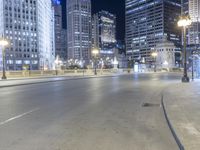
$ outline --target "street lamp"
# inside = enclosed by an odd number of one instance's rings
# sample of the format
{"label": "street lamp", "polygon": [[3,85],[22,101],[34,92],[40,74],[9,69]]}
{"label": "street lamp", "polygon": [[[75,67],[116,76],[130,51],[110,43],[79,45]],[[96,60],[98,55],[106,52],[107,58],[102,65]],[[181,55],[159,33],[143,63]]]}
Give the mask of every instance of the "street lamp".
{"label": "street lamp", "polygon": [[0,39],[0,47],[2,47],[2,59],[3,71],[2,80],[6,80],[7,79],[6,75],[5,66],[5,47],[9,45],[9,42],[8,41],[4,39]]}
{"label": "street lamp", "polygon": [[156,59],[158,55],[158,53],[156,52],[154,52],[151,54],[154,59],[154,72],[156,72]]}
{"label": "street lamp", "polygon": [[187,59],[186,44],[186,28],[192,23],[189,17],[187,16],[182,16],[180,20],[178,22],[178,26],[183,28],[183,32],[184,38],[183,36],[184,40],[184,46],[183,44],[184,48],[184,71],[182,79],[182,82],[189,82],[189,78],[187,74]]}
{"label": "street lamp", "polygon": [[98,49],[94,49],[93,48],[92,53],[94,57],[94,64],[95,70],[94,74],[97,75],[97,67],[96,69],[97,65],[96,67],[97,63],[96,60],[97,62],[97,55],[99,54],[99,50]]}

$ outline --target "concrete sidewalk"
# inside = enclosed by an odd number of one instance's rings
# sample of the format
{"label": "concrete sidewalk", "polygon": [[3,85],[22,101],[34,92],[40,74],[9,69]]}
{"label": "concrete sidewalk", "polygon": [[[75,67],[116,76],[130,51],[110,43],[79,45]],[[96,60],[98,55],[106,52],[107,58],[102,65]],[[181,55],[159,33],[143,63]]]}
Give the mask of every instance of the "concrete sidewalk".
{"label": "concrete sidewalk", "polygon": [[166,109],[168,117],[182,145],[184,146],[185,150],[199,150],[200,148],[200,81],[196,80],[195,82],[187,83],[186,84],[180,83],[172,85],[165,90],[163,94],[164,98],[164,102]]}

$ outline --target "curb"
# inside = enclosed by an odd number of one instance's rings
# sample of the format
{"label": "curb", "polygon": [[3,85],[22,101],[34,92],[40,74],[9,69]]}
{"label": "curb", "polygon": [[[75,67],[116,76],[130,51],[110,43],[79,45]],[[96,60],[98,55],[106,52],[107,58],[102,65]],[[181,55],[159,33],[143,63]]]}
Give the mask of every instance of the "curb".
{"label": "curb", "polygon": [[32,82],[28,83],[15,84],[11,85],[0,86],[0,89],[11,87],[23,86],[28,85],[33,85],[45,83],[49,83],[58,82],[70,80],[78,80],[89,79],[104,78],[113,77],[117,77],[117,75],[113,76],[101,76],[97,77],[93,76],[87,77],[79,77],[75,78],[77,77],[72,78],[64,79],[53,80],[45,81]]}
{"label": "curb", "polygon": [[161,103],[164,114],[167,124],[175,140],[180,150],[185,150],[185,149],[178,136],[177,135],[173,126],[171,123],[167,113],[166,108],[164,101],[164,96],[162,93],[161,102]]}
{"label": "curb", "polygon": [[[35,77],[28,77],[22,78],[24,77],[18,78],[10,78],[6,80],[0,80],[0,82],[9,81],[25,80],[29,80],[42,79],[48,79],[55,78],[68,77],[85,77],[83,76],[84,75],[76,76],[63,76],[65,75],[61,76],[63,75],[60,75],[56,76],[43,76],[39,77],[41,76]],[[87,76],[89,77],[91,75],[86,75],[84,76],[86,77]]]}

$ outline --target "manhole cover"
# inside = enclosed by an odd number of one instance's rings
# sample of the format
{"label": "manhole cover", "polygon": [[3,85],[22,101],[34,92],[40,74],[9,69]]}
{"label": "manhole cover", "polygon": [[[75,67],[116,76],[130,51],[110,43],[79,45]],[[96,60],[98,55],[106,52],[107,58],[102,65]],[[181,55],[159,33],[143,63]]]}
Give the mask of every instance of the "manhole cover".
{"label": "manhole cover", "polygon": [[148,103],[144,103],[143,102],[142,107],[160,107],[160,104]]}

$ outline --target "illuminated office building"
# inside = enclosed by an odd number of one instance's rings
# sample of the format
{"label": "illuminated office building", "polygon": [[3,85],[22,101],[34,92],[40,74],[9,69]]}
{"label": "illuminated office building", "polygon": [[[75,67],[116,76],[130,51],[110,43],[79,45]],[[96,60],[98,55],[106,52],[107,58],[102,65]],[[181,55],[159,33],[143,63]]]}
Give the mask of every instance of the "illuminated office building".
{"label": "illuminated office building", "polygon": [[107,57],[113,58],[114,56],[116,45],[116,16],[106,11],[101,11],[93,16],[92,27],[92,42],[93,48],[95,48],[99,49],[101,57],[104,58],[109,58]]}
{"label": "illuminated office building", "polygon": [[189,45],[193,45],[200,44],[200,0],[189,0],[189,15],[192,21],[192,24],[189,29],[189,37],[188,41]]}
{"label": "illuminated office building", "polygon": [[91,54],[91,0],[67,0],[67,27],[68,53],[68,59],[71,59],[82,60],[85,62],[89,62],[89,61]]}
{"label": "illuminated office building", "polygon": [[181,0],[144,0],[125,0],[126,10],[126,51],[128,56],[136,61],[140,61],[145,58],[145,62],[151,61],[152,57],[151,56],[152,51],[154,51],[156,45],[163,40],[163,38],[167,36],[167,40],[168,40],[174,43],[176,47],[180,47],[181,43],[181,30],[177,26],[177,22],[181,13]]}
{"label": "illuminated office building", "polygon": [[[33,70],[42,69],[52,69],[54,65],[55,50],[54,47],[54,18],[51,0],[0,0],[0,36],[5,38],[5,39],[9,40],[10,44],[6,51],[6,69],[11,70],[20,70],[25,67]],[[0,57],[0,61],[2,65],[2,60]]]}

